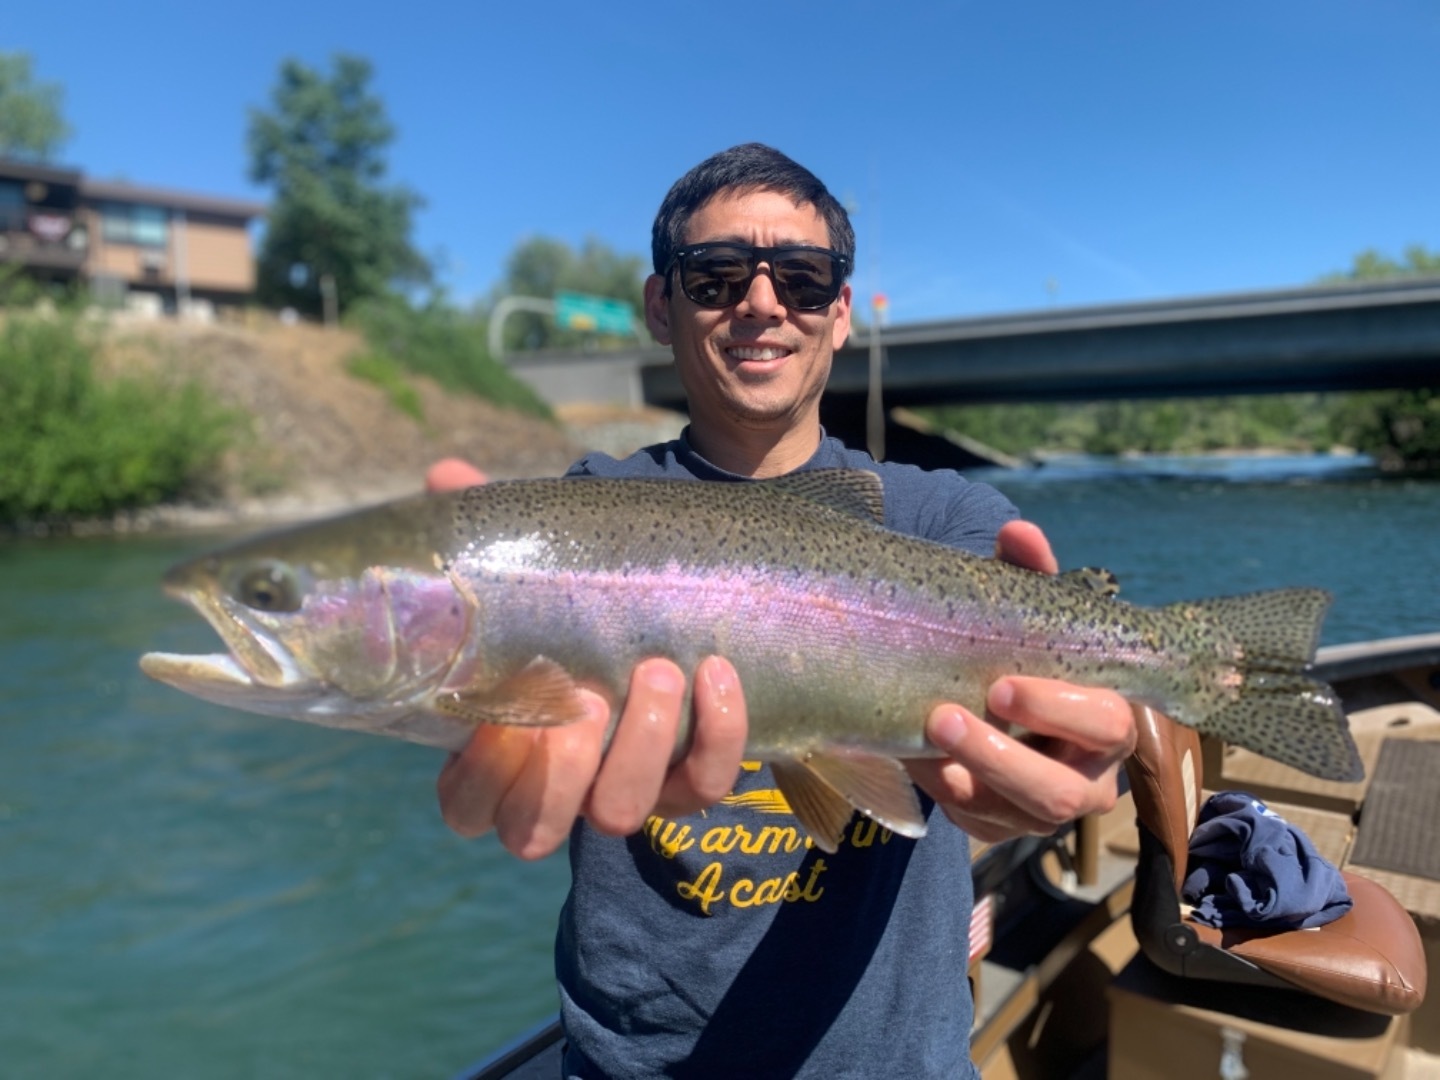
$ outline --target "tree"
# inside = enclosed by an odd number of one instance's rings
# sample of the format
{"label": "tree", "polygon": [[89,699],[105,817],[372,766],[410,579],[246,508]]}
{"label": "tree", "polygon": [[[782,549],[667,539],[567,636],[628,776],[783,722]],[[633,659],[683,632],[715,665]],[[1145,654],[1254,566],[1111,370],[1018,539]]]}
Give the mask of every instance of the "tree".
{"label": "tree", "polygon": [[1440,252],[1431,252],[1420,245],[1411,245],[1405,249],[1403,260],[1397,261],[1374,249],[1368,249],[1355,256],[1350,271],[1328,275],[1322,281],[1334,283],[1350,281],[1378,280],[1388,278],[1440,274]]}
{"label": "tree", "polygon": [[[572,292],[624,301],[632,306],[637,318],[641,317],[646,263],[640,256],[619,254],[598,239],[586,239],[578,253],[561,240],[535,236],[520,243],[507,258],[505,277],[495,291],[494,301],[506,296],[525,296],[551,300],[558,292]],[[580,332],[558,328],[552,320],[532,313],[518,312],[506,320],[505,337],[507,348],[553,348],[579,345],[585,338]]]}
{"label": "tree", "polygon": [[70,137],[71,130],[60,113],[64,90],[57,84],[34,83],[31,57],[23,52],[8,53],[0,52],[0,156],[41,162],[50,160],[54,152]]}
{"label": "tree", "polygon": [[[1367,392],[1350,395],[1337,411],[1334,427],[1337,438],[1375,456],[1383,467],[1440,467],[1440,389],[1431,386],[1412,390]],[[1349,272],[1327,276],[1326,281],[1369,280],[1440,273],[1440,252],[1431,252],[1419,244],[1406,248],[1402,262],[1371,249],[1356,256]]]}
{"label": "tree", "polygon": [[381,101],[368,91],[373,69],[367,60],[342,54],[335,57],[333,71],[328,77],[292,59],[282,65],[269,113],[252,108],[248,134],[252,181],[274,186],[275,194],[259,258],[257,292],[263,301],[313,314],[323,310],[322,290],[333,285],[340,312],[362,299],[380,297],[395,288],[430,282],[431,266],[411,245],[412,212],[423,203],[418,195],[404,186],[385,186],[385,149],[395,136]]}

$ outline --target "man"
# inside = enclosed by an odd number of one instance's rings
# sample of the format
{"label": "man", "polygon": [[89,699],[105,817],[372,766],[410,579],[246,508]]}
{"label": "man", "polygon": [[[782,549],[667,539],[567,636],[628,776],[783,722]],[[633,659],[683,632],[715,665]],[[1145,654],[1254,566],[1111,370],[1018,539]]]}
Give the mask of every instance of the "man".
{"label": "man", "polygon": [[[967,833],[986,840],[1042,833],[1115,801],[1117,767],[1134,744],[1130,707],[1119,695],[1046,680],[1006,677],[989,690],[988,712],[1048,739],[1030,746],[954,705],[938,706],[927,720],[926,737],[948,757],[907,764],[926,799],[930,835],[910,841],[857,816],[834,856],[807,846],[766,768],[741,762],[746,726],[743,688],[729,663],[711,657],[694,673],[693,732],[688,750],[672,765],[685,673],[661,658],[637,665],[609,750],[601,755],[610,706],[592,695],[586,722],[550,729],[483,729],[441,772],[438,785],[445,821],[465,836],[495,830],[505,847],[526,859],[547,855],[569,837],[573,877],[556,944],[569,1076],[966,1076],[972,1008],[965,972],[971,891]],[[887,527],[1048,572],[1057,569],[1046,542],[996,491],[953,474],[879,463],[824,436],[818,406],[834,354],[850,331],[854,237],[844,210],[812,174],[773,149],[750,143],[708,158],[674,185],[659,210],[652,236],[653,273],[645,287],[645,320],[655,340],[672,347],[691,419],[680,439],[619,460],[593,453],[571,468],[574,475],[679,477],[736,483],[820,467],[867,467],[884,480]],[[431,486],[452,486],[478,477],[451,463],[432,471]]]}

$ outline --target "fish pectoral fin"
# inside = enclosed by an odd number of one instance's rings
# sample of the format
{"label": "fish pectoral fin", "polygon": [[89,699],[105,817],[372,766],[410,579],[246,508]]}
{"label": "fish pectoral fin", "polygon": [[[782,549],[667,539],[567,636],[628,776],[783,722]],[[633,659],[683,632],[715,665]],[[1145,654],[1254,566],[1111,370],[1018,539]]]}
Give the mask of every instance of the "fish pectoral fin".
{"label": "fish pectoral fin", "polygon": [[898,760],[884,755],[847,748],[812,752],[799,759],[772,762],[772,773],[797,817],[822,849],[833,854],[855,809],[893,832],[916,839],[926,834],[926,822],[908,772]]}
{"label": "fish pectoral fin", "polygon": [[777,785],[796,817],[819,848],[829,854],[836,853],[845,829],[855,810],[844,797],[816,774],[810,771],[806,763],[796,759],[774,760],[771,766]]}
{"label": "fish pectoral fin", "polygon": [[538,655],[524,667],[494,686],[447,691],[437,696],[432,703],[433,711],[473,723],[536,727],[559,726],[583,719],[585,711],[577,686],[567,671],[556,662]]}

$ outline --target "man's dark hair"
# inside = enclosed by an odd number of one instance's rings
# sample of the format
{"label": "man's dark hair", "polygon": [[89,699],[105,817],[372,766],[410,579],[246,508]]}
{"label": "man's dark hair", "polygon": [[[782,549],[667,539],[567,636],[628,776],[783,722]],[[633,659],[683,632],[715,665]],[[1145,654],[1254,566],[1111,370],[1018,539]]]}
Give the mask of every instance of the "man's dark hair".
{"label": "man's dark hair", "polygon": [[830,247],[845,256],[854,266],[855,236],[846,211],[815,175],[776,149],[754,141],[717,153],[693,168],[672,186],[662,203],[652,227],[652,259],[655,273],[664,275],[675,253],[684,243],[685,230],[692,215],[717,194],[727,191],[773,191],[788,196],[798,205],[812,204],[828,228]]}

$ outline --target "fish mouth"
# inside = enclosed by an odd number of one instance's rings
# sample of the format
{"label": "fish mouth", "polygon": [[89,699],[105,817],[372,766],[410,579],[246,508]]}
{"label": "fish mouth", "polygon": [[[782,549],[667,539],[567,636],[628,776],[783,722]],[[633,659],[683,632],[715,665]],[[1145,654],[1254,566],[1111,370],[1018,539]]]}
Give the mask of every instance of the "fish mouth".
{"label": "fish mouth", "polygon": [[141,656],[140,669],[148,676],[190,694],[220,704],[279,715],[293,715],[306,701],[323,695],[327,689],[322,681],[303,669],[296,656],[257,620],[253,611],[224,594],[168,588],[168,592],[192,606],[219,635],[230,652],[200,655],[153,652]]}

